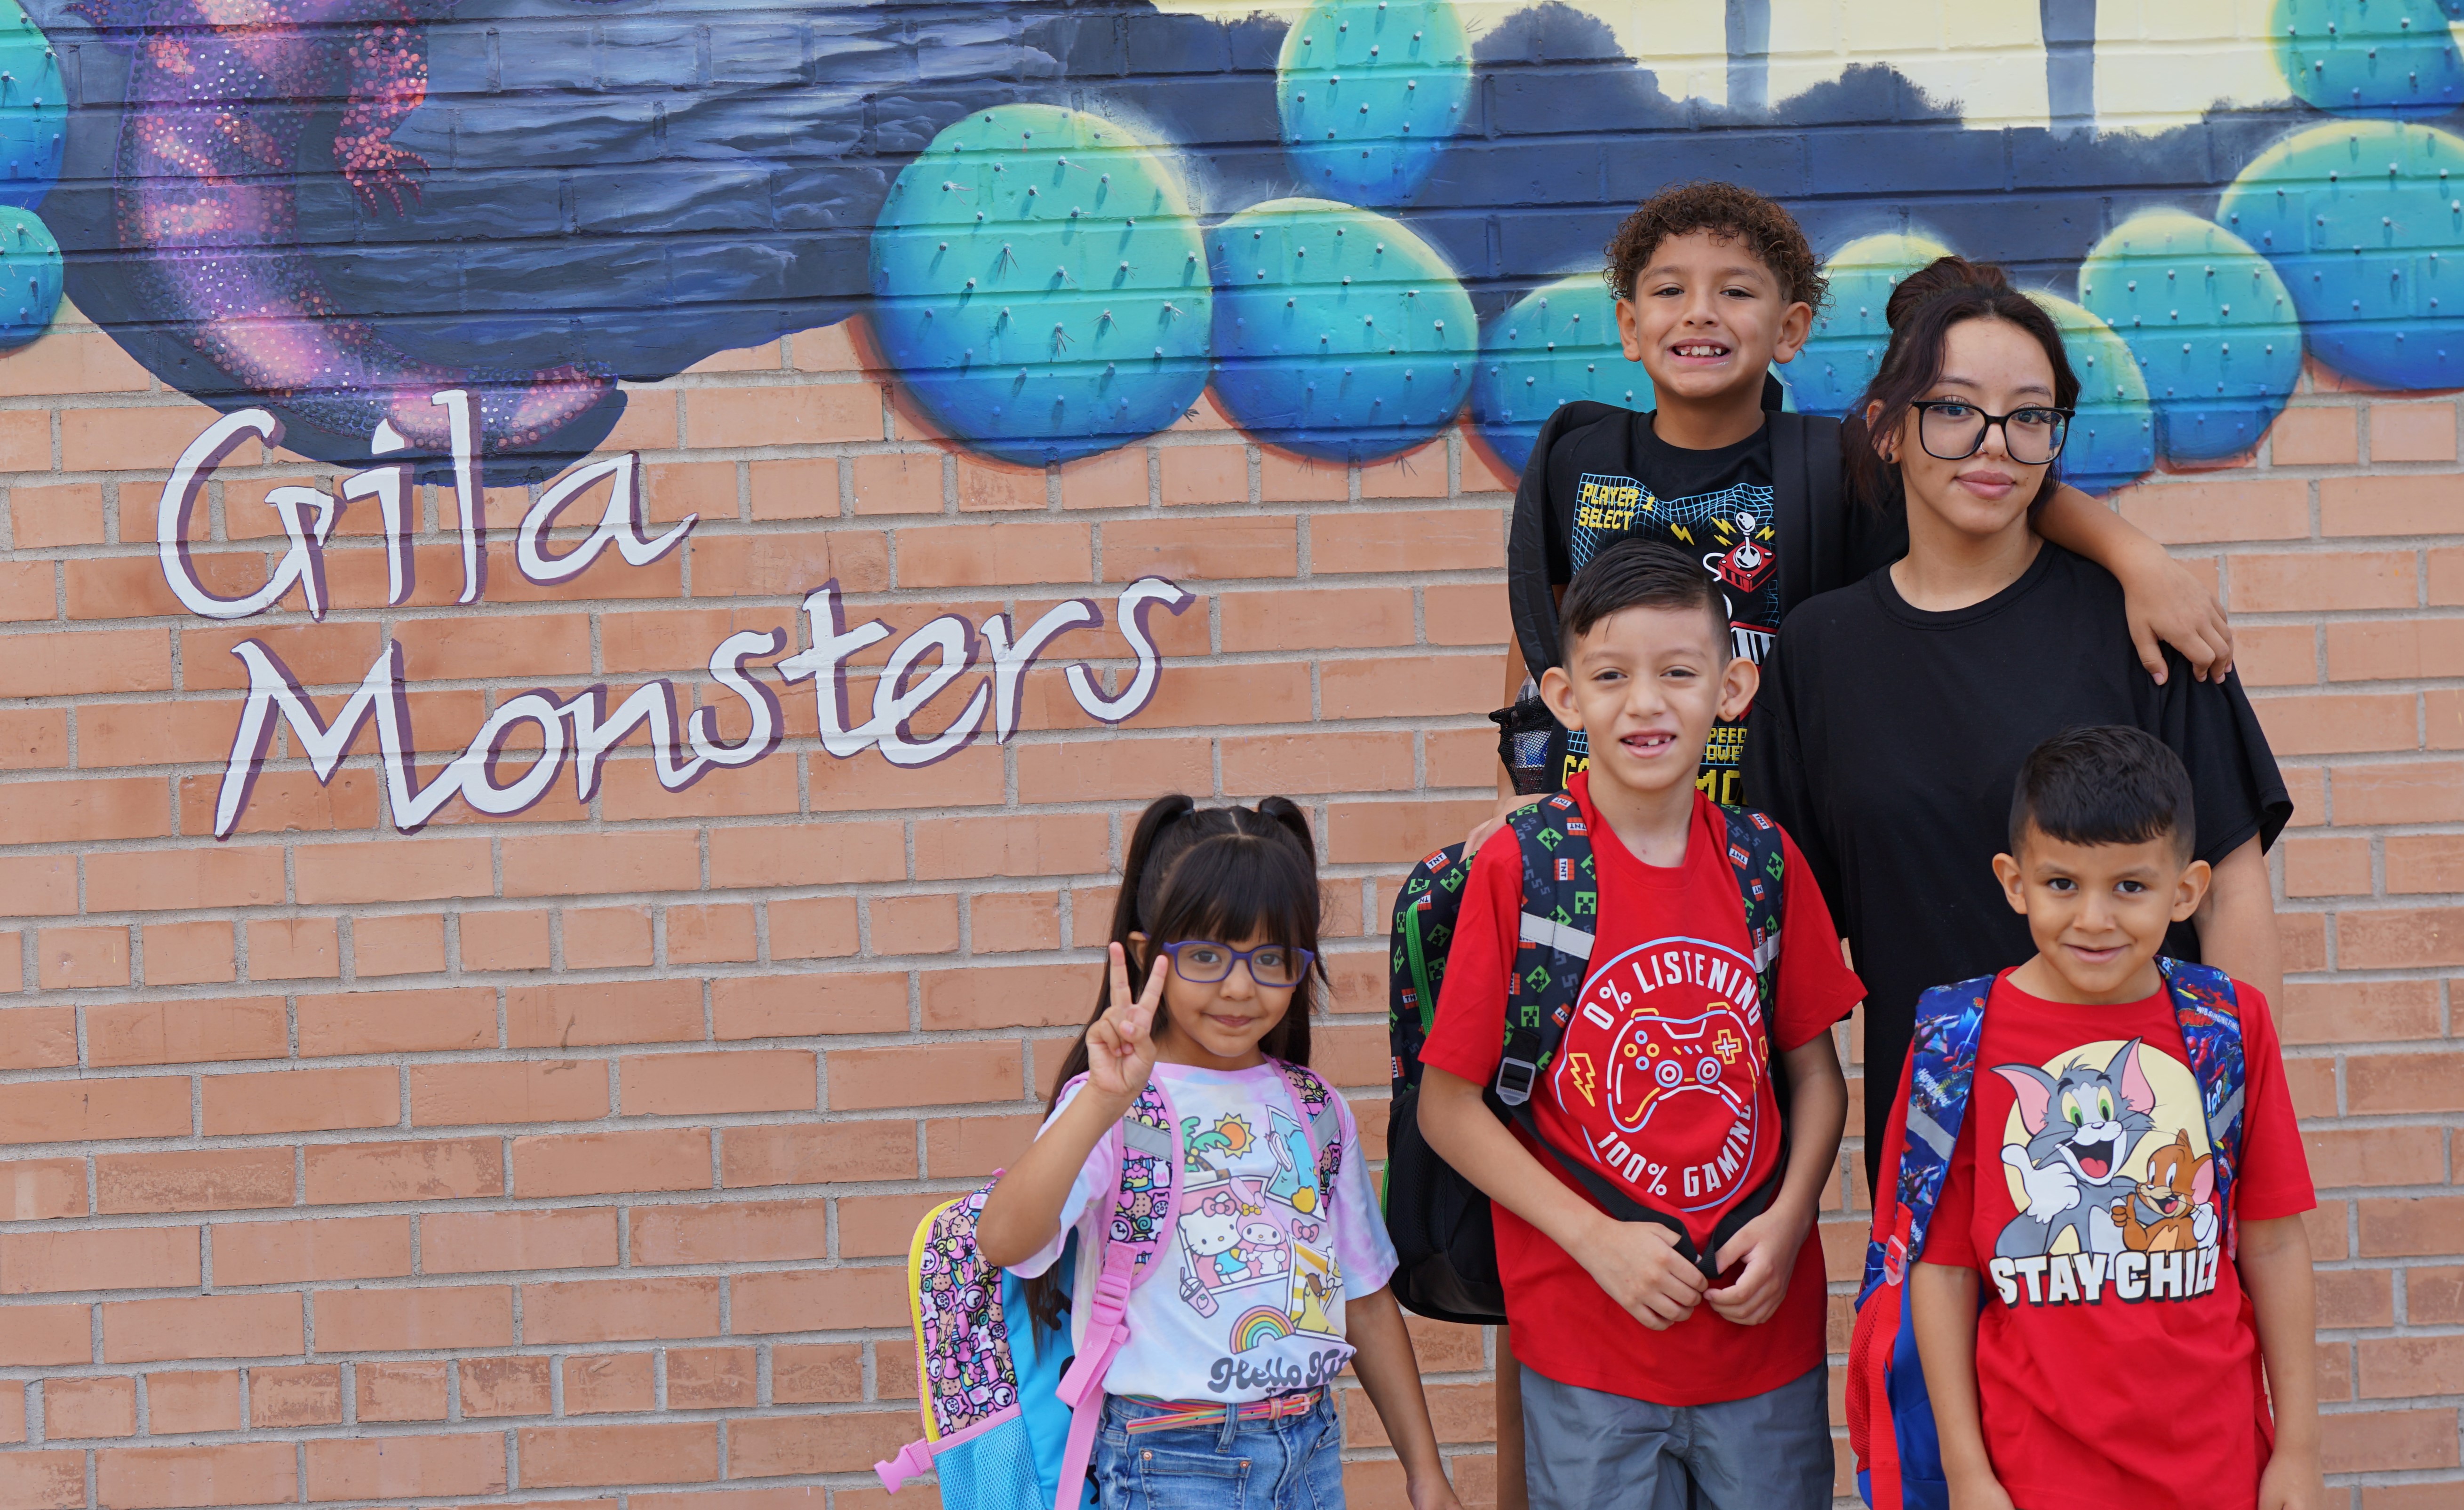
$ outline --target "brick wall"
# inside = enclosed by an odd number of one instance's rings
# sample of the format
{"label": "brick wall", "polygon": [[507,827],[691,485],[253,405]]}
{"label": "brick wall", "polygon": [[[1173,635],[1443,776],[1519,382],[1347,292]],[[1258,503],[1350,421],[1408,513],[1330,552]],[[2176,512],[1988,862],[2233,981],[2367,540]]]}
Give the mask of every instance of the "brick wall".
{"label": "brick wall", "polygon": [[[565,587],[531,588],[504,562],[522,492],[494,493],[488,600],[463,608],[451,494],[426,489],[414,600],[390,609],[372,507],[352,509],[327,553],[330,610],[216,624],[178,610],[155,557],[153,512],[170,461],[213,415],[158,383],[73,313],[0,372],[0,1510],[411,1500],[721,1510],[879,1505],[867,1468],[915,1430],[900,1263],[913,1218],[1007,1159],[1084,1009],[1127,821],[1155,792],[1292,796],[1312,813],[1328,863],[1336,1018],[1318,1041],[1374,1136],[1383,1115],[1382,921],[1398,873],[1485,809],[1505,622],[1498,584],[1507,484],[1460,431],[1395,462],[1346,471],[1247,445],[1205,405],[1153,443],[1044,473],[1000,468],[941,446],[862,368],[848,330],[805,333],[635,390],[615,446],[644,454],[652,528],[700,514],[682,550],[638,569],[608,553]],[[2280,1013],[2316,1174],[2329,1469],[2353,1505],[2425,1510],[2464,1488],[2464,1199],[2450,1183],[2464,1051],[2451,1035],[2447,977],[2464,957],[2464,560],[2456,401],[2343,393],[2310,382],[2249,466],[2150,480],[2121,507],[2216,580],[2300,811],[2275,859],[2292,983]],[[426,776],[519,692],[673,678],[739,738],[742,708],[698,669],[731,631],[799,628],[803,593],[835,577],[851,621],[1032,615],[1155,573],[1199,600],[1151,621],[1164,667],[1155,699],[1116,733],[1088,718],[1062,681],[1081,657],[1118,686],[1135,664],[1116,630],[1080,631],[1024,677],[1018,733],[916,772],[822,749],[811,683],[781,689],[785,741],[764,760],[664,792],[637,734],[583,804],[567,777],[523,815],[491,820],[456,799],[416,835],[393,831],[371,733],[323,786],[285,734],[227,843],[209,836],[246,679],[229,647],[251,635],[276,651],[330,717],[389,638],[402,644]],[[285,546],[263,497],[275,484],[335,481],[335,468],[245,450],[221,474],[197,523],[199,577],[228,593],[260,581]],[[1493,1496],[1485,1340],[1459,1328],[1417,1327],[1440,1428],[1467,1501]],[[1353,1400],[1356,1503],[1400,1502],[1373,1415]],[[1850,1151],[1823,1235],[1835,1278],[1852,1277],[1862,1232]],[[896,638],[857,656],[859,701]]]}

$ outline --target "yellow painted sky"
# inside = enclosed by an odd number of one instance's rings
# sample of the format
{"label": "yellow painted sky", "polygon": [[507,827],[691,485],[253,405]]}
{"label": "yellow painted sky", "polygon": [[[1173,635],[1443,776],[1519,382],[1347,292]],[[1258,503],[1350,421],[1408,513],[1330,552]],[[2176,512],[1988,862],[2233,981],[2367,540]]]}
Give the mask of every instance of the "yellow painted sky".
{"label": "yellow painted sky", "polygon": [[[2045,124],[2047,110],[2043,46],[2035,0],[1771,0],[1771,95],[1777,100],[1836,77],[1854,63],[1889,63],[1976,124]],[[2273,0],[2101,0],[2096,86],[2101,125],[2109,130],[2152,130],[2191,120],[2217,101],[2253,105],[2282,99],[2288,93],[2268,52],[2264,30]],[[1727,88],[1724,0],[1572,0],[1609,24],[1629,55],[1651,65],[1669,94],[1725,102]],[[1165,10],[1234,15],[1258,11],[1298,16],[1306,5],[1261,6],[1253,0],[1157,0]],[[1529,0],[1461,0],[1466,22],[1477,37]]]}

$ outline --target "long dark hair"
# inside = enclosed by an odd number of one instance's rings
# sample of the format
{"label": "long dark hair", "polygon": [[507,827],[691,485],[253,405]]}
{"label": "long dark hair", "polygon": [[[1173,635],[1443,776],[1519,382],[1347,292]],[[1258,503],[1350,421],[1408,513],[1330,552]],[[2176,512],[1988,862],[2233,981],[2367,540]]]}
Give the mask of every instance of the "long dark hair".
{"label": "long dark hair", "polygon": [[[1999,319],[2022,329],[2043,347],[2053,372],[2056,406],[2074,407],[2081,388],[2069,361],[2059,329],[2044,308],[2012,287],[2003,268],[1948,254],[1902,280],[1885,306],[1891,339],[1876,375],[1843,423],[1842,447],[1853,492],[1867,505],[1896,515],[1906,504],[1901,466],[1881,456],[1876,442],[1900,431],[1912,404],[1925,397],[1941,378],[1949,330],[1971,319]],[[2030,507],[2031,514],[2055,494],[2059,460],[2048,470]],[[1875,403],[1882,406],[1870,427],[1865,416]]]}
{"label": "long dark hair", "polygon": [[[1109,940],[1124,946],[1132,993],[1143,993],[1155,943],[1199,937],[1234,942],[1255,936],[1318,955],[1321,905],[1314,843],[1305,814],[1287,799],[1270,796],[1254,807],[1199,809],[1188,796],[1177,794],[1157,799],[1141,814],[1128,846]],[[1320,959],[1295,988],[1287,1012],[1259,1042],[1262,1053],[1306,1066],[1311,1058],[1310,1023],[1328,978]],[[1059,1276],[1049,1271],[1023,1282],[1032,1314],[1043,1326],[1058,1327],[1064,1309]],[[1067,1084],[1089,1067],[1084,1028],[1058,1069],[1045,1109],[1048,1116]],[[1109,963],[1101,974],[1089,1027],[1111,1006]],[[1154,1027],[1158,1034],[1168,1030],[1160,1013]]]}

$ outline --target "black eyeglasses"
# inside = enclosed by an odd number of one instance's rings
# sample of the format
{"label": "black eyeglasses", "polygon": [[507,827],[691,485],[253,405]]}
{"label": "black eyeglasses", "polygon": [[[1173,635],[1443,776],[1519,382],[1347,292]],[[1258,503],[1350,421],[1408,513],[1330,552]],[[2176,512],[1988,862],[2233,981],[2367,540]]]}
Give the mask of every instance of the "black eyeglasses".
{"label": "black eyeglasses", "polygon": [[1208,940],[1185,940],[1156,946],[1173,959],[1176,973],[1193,984],[1213,984],[1227,979],[1235,964],[1246,960],[1252,979],[1260,986],[1279,989],[1296,986],[1304,977],[1314,956],[1310,951],[1265,943],[1243,951]]}
{"label": "black eyeglasses", "polygon": [[1921,401],[1910,405],[1920,414],[1920,442],[1930,456],[1947,461],[1965,460],[1979,451],[1990,429],[1998,425],[2003,430],[2005,447],[2013,462],[2030,466],[2049,464],[2061,452],[2074,410],[2046,405],[2021,407],[2007,415],[1991,415],[1973,405],[1958,401]]}

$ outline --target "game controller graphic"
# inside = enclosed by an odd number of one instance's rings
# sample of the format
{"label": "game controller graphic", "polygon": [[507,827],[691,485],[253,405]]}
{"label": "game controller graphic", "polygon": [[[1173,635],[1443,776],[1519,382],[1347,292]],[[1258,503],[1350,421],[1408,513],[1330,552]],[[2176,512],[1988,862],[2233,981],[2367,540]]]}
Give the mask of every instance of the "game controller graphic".
{"label": "game controller graphic", "polygon": [[[1640,1013],[1630,1016],[1612,1039],[1605,1075],[1608,1112],[1619,1131],[1640,1134],[1661,1110],[1691,1097],[1710,1097],[1724,1105],[1732,1118],[1750,1121],[1758,1075],[1755,1042],[1760,1033],[1736,1006],[1716,1000],[1702,1015],[1675,1019]],[[1685,1110],[1716,1126],[1719,1120],[1699,1105]]]}

